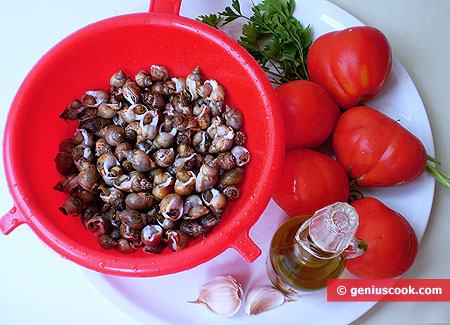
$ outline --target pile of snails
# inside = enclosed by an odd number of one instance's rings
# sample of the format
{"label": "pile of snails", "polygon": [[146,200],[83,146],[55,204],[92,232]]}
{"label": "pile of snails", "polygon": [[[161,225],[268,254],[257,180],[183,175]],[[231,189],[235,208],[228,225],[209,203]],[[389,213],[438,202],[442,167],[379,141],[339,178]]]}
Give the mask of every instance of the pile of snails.
{"label": "pile of snails", "polygon": [[191,240],[206,235],[219,222],[229,201],[238,199],[240,195],[238,186],[243,180],[245,165],[250,161],[250,154],[244,146],[247,136],[241,131],[242,117],[240,111],[224,104],[225,89],[215,80],[203,80],[198,66],[185,78],[171,78],[167,69],[162,66],[152,65],[150,71],[141,70],[132,79],[120,70],[111,77],[109,90],[98,89],[86,91],[82,97],[69,104],[60,117],[66,120],[79,122],[74,136],[61,142],[55,159],[56,169],[63,177],[54,188],[70,195],[59,209],[66,215],[79,216],[84,227],[98,238],[99,245],[105,249],[115,249],[123,253],[132,253],[142,247],[145,252],[159,254],[167,247],[174,252],[186,248]]}

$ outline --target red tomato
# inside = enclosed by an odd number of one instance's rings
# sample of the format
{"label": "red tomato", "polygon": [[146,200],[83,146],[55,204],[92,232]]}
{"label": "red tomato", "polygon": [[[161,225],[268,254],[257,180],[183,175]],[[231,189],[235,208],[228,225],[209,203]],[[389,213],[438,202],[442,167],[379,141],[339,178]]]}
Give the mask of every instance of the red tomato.
{"label": "red tomato", "polygon": [[427,164],[427,156],[426,151],[421,141],[397,122],[383,114],[369,107],[359,106],[350,109],[343,113],[338,120],[332,136],[332,144],[337,160],[357,182],[361,186],[389,186],[405,184],[414,181],[424,172]]}
{"label": "red tomato", "polygon": [[331,32],[323,35],[313,42],[308,53],[307,66],[310,79],[320,85],[330,93],[341,108],[349,108],[365,102],[374,97],[384,86],[388,78],[392,64],[392,57],[391,48],[387,39],[382,32],[372,27],[361,26],[349,28],[341,31]]}
{"label": "red tomato", "polygon": [[364,240],[368,245],[368,249],[366,253],[358,257],[347,260],[346,266],[349,271],[356,276],[363,278],[392,278],[400,276],[408,270],[414,262],[418,249],[418,243],[416,235],[413,229],[406,219],[398,213],[392,210],[375,198],[369,197],[354,201],[350,204],[355,208],[359,216],[359,226],[356,233],[356,237]]}
{"label": "red tomato", "polygon": [[286,153],[282,174],[274,193],[273,198],[278,205],[291,217],[299,215],[303,215],[312,214],[316,211],[330,204],[337,202],[347,202],[349,198],[349,181],[344,169],[332,158],[324,154],[308,149],[296,149]]}
{"label": "red tomato", "polygon": [[297,148],[314,148],[320,145],[330,136],[340,112],[339,108],[332,98],[322,87],[315,83],[304,80],[296,80],[284,84],[276,88],[276,92],[278,96],[282,109],[286,135],[286,147],[287,151]]}

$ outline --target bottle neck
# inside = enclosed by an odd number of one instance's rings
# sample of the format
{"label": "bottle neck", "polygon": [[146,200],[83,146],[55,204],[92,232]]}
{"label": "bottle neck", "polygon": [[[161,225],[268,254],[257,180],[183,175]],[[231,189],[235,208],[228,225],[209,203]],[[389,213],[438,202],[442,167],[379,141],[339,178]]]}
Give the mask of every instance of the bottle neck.
{"label": "bottle neck", "polygon": [[294,238],[297,243],[305,250],[314,257],[319,259],[326,260],[334,258],[340,255],[340,253],[327,252],[319,248],[314,242],[311,238],[309,234],[309,221],[303,223],[297,232]]}

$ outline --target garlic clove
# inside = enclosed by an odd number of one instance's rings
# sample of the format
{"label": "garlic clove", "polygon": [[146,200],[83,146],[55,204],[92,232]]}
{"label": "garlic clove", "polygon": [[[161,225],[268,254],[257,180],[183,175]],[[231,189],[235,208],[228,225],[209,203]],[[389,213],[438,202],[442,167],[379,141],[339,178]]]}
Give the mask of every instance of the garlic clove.
{"label": "garlic clove", "polygon": [[219,276],[205,283],[200,287],[200,291],[198,299],[194,301],[188,301],[191,303],[196,303],[205,305],[210,310],[218,315],[225,317],[230,317],[236,314],[240,308],[242,303],[243,293],[241,285],[231,276]]}
{"label": "garlic clove", "polygon": [[280,291],[275,288],[271,286],[265,285],[260,285],[262,286],[255,287],[249,290],[246,297],[245,302],[245,312],[249,315],[256,315],[263,312],[273,309],[293,300],[289,298]]}

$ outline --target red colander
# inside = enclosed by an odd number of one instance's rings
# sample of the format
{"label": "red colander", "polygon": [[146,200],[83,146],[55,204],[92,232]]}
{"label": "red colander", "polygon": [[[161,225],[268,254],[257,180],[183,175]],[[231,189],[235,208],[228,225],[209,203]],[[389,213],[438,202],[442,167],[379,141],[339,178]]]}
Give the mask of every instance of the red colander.
{"label": "red colander", "polygon": [[[0,219],[0,229],[5,235],[24,222],[49,246],[61,255],[83,266],[107,274],[127,276],[155,276],[173,273],[192,268],[213,258],[228,248],[235,248],[247,262],[253,262],[262,252],[249,237],[249,230],[263,212],[271,197],[273,189],[281,171],[285,144],[280,111],[272,85],[255,60],[234,40],[221,31],[194,20],[179,16],[181,0],[152,0],[150,4],[150,12],[118,16],[92,24],[70,35],[45,54],[29,73],[15,97],[9,112],[4,138],[4,163],[8,185],[14,201],[14,207]],[[229,204],[222,220],[206,238],[193,241],[188,248],[175,253],[167,249],[161,255],[151,255],[140,251],[126,256],[114,250],[106,251],[99,246],[96,238],[85,230],[79,219],[64,215],[58,209],[68,196],[52,189],[61,177],[55,169],[54,159],[61,141],[72,136],[77,128],[77,122],[66,122],[58,117],[72,100],[81,97],[86,89],[108,89],[110,76],[120,69],[132,77],[141,69],[149,69],[152,64],[162,65],[168,68],[172,76],[186,76],[198,65],[204,79],[215,79],[226,88],[226,104],[241,110],[244,118],[243,130],[248,138],[246,145],[251,154],[251,161],[247,166],[240,199]]]}

